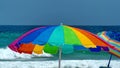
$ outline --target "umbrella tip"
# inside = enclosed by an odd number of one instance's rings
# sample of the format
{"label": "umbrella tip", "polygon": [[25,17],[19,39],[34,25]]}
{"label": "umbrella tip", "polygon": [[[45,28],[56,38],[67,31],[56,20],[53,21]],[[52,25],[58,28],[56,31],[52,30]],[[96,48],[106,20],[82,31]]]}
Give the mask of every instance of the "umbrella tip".
{"label": "umbrella tip", "polygon": [[63,25],[62,21],[60,24],[61,25]]}

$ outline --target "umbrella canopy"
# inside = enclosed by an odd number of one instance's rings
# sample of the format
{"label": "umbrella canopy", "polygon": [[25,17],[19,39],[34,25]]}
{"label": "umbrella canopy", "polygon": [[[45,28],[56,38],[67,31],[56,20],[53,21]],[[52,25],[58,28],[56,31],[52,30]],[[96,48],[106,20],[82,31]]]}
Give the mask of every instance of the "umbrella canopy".
{"label": "umbrella canopy", "polygon": [[109,48],[110,50],[109,51],[110,53],[115,55],[120,58],[120,32],[108,31],[105,31],[98,33],[98,36],[104,40],[109,43],[113,46],[115,46],[116,50],[115,50],[111,48]]}
{"label": "umbrella canopy", "polygon": [[69,26],[64,25],[61,25],[57,26],[48,26],[36,28],[29,31],[21,36],[10,44],[9,47],[10,48],[15,51],[20,53],[24,52],[22,53],[27,53],[32,54],[33,52],[38,54],[42,54],[42,50],[43,51],[47,53],[54,54],[58,53],[59,48],[63,49],[62,50],[62,53],[67,54],[73,52],[74,50],[78,50],[86,48],[91,49],[89,50],[97,52],[102,50],[109,51],[109,48],[114,49],[115,49],[115,47],[111,45],[104,41],[100,38],[94,34],[85,30]]}

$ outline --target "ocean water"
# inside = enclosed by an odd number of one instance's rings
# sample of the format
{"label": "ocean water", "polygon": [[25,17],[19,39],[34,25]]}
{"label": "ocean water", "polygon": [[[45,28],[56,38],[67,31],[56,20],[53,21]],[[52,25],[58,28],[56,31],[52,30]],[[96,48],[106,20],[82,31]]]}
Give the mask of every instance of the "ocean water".
{"label": "ocean water", "polygon": [[[27,64],[28,64],[25,68],[38,68],[39,63],[40,62],[44,62],[42,63],[41,63],[41,67],[39,67],[40,68],[57,68],[57,67],[56,63],[58,59],[58,55],[56,54],[57,55],[52,55],[45,53],[43,55],[39,55],[33,54],[34,55],[25,54],[21,54],[14,52],[7,47],[10,43],[23,34],[28,31],[34,28],[39,27],[40,27],[39,25],[35,26],[36,25],[26,25],[28,26],[22,25],[1,25],[0,28],[0,68],[23,68],[24,65]],[[103,61],[102,62],[106,61],[105,62],[106,65],[107,63],[107,61],[110,55],[109,53],[105,52],[101,52],[97,53],[88,51],[79,51],[72,53],[73,54],[62,55],[62,60],[64,60],[63,63],[66,63],[66,60],[68,60],[72,62],[70,63],[74,62],[76,62],[72,64],[75,66],[72,66],[70,67],[70,64],[67,63],[68,66],[67,66],[63,64],[63,67],[65,68],[73,68],[71,67],[75,68],[75,67],[76,64],[76,68],[77,68],[77,66],[78,62],[80,63],[81,60],[86,60],[88,63],[88,67],[87,65],[85,61],[84,61],[85,63],[85,65],[84,63],[80,65],[78,65],[79,66],[84,65],[82,66],[84,67],[81,68],[93,68],[92,66],[90,67],[89,64],[91,65],[91,63],[89,62],[91,61],[91,62],[95,63],[98,62],[98,64],[97,66],[100,66],[101,62],[99,62],[101,60],[105,60]],[[83,29],[87,30],[95,34],[99,33],[97,32],[106,31],[116,31],[120,32],[120,26],[76,26],[72,25],[72,26]],[[114,63],[119,64],[120,62],[118,60],[120,59],[114,56],[113,57]],[[5,67],[3,67],[7,64],[5,63],[11,63],[11,64]],[[50,64],[47,66],[49,67],[44,67],[46,66],[45,63]],[[20,67],[19,63],[20,64],[22,64],[22,67]],[[31,64],[35,64],[33,66],[29,65]],[[52,67],[49,66],[50,65],[52,64]],[[97,61],[95,61],[95,60],[99,60]],[[117,67],[120,68],[120,66]],[[95,68],[97,68],[97,67],[93,67]],[[13,64],[12,66],[10,65]],[[94,60],[93,62],[92,60]],[[90,61],[89,61],[88,60],[90,60]],[[114,68],[114,65],[113,66]],[[79,68],[81,67],[78,67]]]}

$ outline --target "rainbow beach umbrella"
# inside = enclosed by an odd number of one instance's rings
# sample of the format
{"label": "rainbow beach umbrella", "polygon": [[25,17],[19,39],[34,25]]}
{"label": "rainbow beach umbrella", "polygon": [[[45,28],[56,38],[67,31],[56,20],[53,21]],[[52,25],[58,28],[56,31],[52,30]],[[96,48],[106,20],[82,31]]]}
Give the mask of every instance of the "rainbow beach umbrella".
{"label": "rainbow beach umbrella", "polygon": [[109,48],[114,49],[116,48],[110,44],[108,44],[108,43],[104,41],[96,35],[92,33],[85,30],[69,26],[65,25],[59,25],[57,26],[51,26],[39,27],[31,30],[27,32],[18,38],[9,45],[9,48],[13,50],[14,51],[21,53],[25,53],[32,54],[33,52],[38,54],[42,54],[43,52],[43,51],[47,53],[53,54],[57,54],[59,51],[59,68],[60,68],[61,53],[66,54],[68,54],[74,52],[75,50],[79,50],[83,48],[87,48],[94,52],[98,52],[102,50],[107,51],[109,51]]}
{"label": "rainbow beach umbrella", "polygon": [[108,49],[110,49],[109,52],[115,55],[120,58],[120,32],[108,31],[104,31],[99,33],[98,32],[98,36],[104,40],[109,43],[113,46],[115,46],[116,49],[115,50],[111,48]]}
{"label": "rainbow beach umbrella", "polygon": [[120,32],[108,31],[101,31],[103,32],[99,32],[98,35],[99,37],[113,46],[115,46],[116,49],[109,48],[109,53],[111,53],[111,56],[110,57],[108,67],[112,58],[112,54],[118,57],[119,59],[120,57]]}

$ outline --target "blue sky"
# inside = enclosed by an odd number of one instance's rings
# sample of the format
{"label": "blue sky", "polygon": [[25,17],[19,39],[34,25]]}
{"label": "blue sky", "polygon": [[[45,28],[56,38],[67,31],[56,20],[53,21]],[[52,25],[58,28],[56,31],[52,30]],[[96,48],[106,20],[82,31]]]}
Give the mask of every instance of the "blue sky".
{"label": "blue sky", "polygon": [[120,25],[120,0],[0,0],[0,25],[57,25],[61,23],[62,21],[64,24],[73,25]]}

